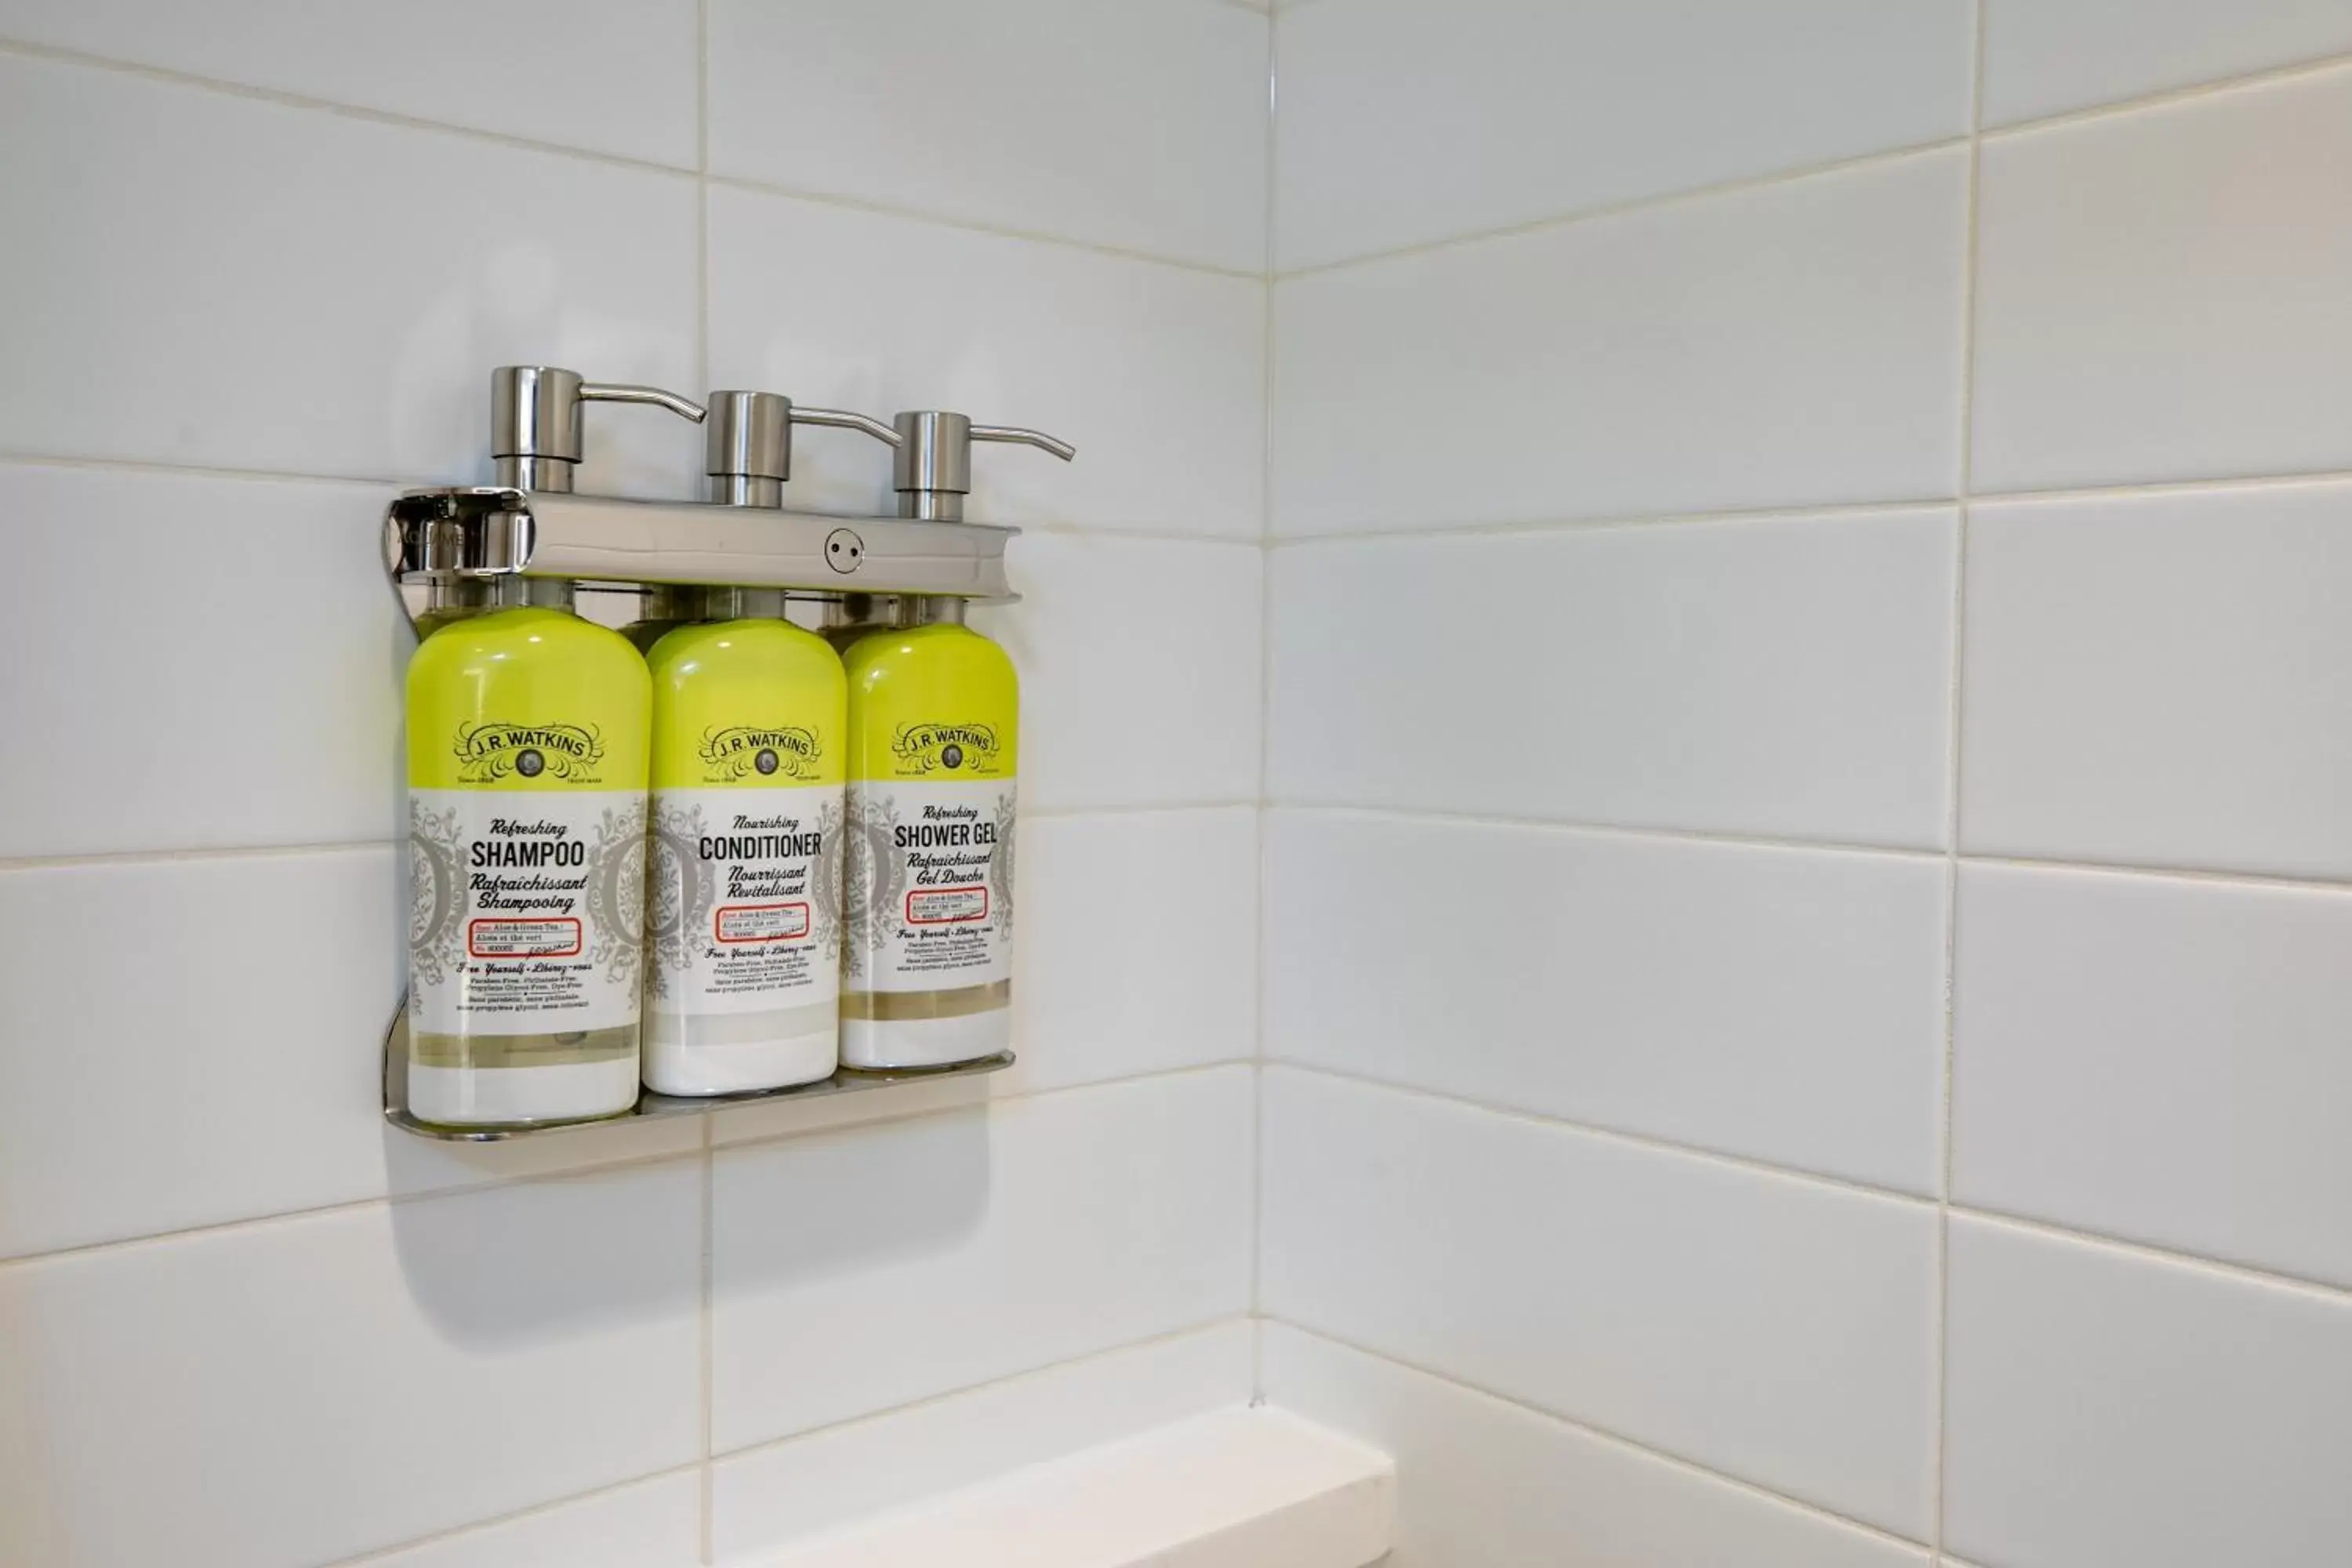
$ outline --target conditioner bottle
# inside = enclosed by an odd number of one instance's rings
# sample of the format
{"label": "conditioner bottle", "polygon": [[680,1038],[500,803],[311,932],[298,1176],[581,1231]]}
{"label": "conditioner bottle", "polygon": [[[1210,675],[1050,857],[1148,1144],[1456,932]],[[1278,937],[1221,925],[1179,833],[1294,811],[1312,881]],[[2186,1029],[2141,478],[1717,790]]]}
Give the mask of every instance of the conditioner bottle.
{"label": "conditioner bottle", "polygon": [[848,923],[842,1008],[842,1061],[845,1067],[880,1070],[944,1066],[994,1055],[1009,1048],[1018,685],[1012,660],[1000,647],[961,625],[961,600],[911,600],[906,625],[865,635],[844,654],[848,681],[848,842],[845,867]]}
{"label": "conditioner bottle", "polygon": [[491,605],[443,625],[422,642],[408,668],[406,709],[411,879],[407,1089],[410,1113],[427,1122],[461,1126],[523,1125],[597,1118],[630,1110],[637,1093],[649,690],[643,660],[622,637],[571,614],[569,584],[503,580]]}
{"label": "conditioner bottle", "polygon": [[780,591],[710,589],[708,621],[667,632],[647,656],[653,682],[653,820],[646,920],[649,957],[644,1076],[647,1088],[668,1096],[723,1095],[793,1086],[829,1078],[836,1069],[841,939],[840,860],[845,725],[844,669],[834,649],[817,635],[786,623]]}

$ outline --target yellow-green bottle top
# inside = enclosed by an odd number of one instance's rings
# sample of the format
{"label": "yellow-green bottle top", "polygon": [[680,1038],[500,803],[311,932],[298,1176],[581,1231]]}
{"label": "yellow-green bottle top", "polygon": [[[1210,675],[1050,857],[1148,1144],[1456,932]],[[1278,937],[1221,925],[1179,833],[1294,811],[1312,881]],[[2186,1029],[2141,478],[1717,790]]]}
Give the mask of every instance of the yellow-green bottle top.
{"label": "yellow-green bottle top", "polygon": [[518,606],[472,615],[439,626],[420,644],[409,665],[406,684],[409,784],[417,788],[495,788],[504,790],[642,789],[646,785],[650,683],[643,659],[619,635],[556,607]]}
{"label": "yellow-green bottle top", "polygon": [[654,787],[761,787],[841,784],[845,771],[845,680],[841,662],[829,644],[815,634],[778,619],[748,618],[681,626],[662,637],[646,656],[654,689]]}
{"label": "yellow-green bottle top", "polygon": [[935,624],[874,631],[851,645],[843,657],[850,690],[850,774],[856,779],[997,780],[1013,778],[1017,770],[1018,678],[1011,658],[997,644],[961,625]]}

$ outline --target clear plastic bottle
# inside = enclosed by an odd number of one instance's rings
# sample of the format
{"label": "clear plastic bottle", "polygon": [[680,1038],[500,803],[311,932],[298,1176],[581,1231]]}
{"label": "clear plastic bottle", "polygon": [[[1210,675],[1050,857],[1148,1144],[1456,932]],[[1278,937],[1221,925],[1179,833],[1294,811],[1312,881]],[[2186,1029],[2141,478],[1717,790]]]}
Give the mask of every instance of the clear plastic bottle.
{"label": "clear plastic bottle", "polygon": [[500,584],[493,604],[443,625],[422,642],[407,670],[407,735],[412,889],[407,1088],[410,1112],[423,1121],[462,1126],[522,1125],[597,1118],[629,1110],[637,1096],[650,691],[644,662],[626,640],[571,613],[569,584],[509,580]]}
{"label": "clear plastic bottle", "polygon": [[845,744],[845,679],[839,657],[821,637],[786,622],[781,591],[719,588],[709,591],[709,620],[669,631],[647,655],[653,683],[652,833],[647,892],[648,970],[644,1071],[646,1088],[669,1096],[724,1095],[793,1086],[830,1078],[837,1065],[841,921],[840,865]]}
{"label": "clear plastic bottle", "polygon": [[848,832],[845,894],[847,921],[842,1016],[842,1062],[848,1068],[897,1069],[950,1065],[993,1056],[1009,1048],[1018,706],[1017,674],[1004,649],[961,624],[961,600],[909,600],[898,627],[866,634],[844,656],[848,679]]}

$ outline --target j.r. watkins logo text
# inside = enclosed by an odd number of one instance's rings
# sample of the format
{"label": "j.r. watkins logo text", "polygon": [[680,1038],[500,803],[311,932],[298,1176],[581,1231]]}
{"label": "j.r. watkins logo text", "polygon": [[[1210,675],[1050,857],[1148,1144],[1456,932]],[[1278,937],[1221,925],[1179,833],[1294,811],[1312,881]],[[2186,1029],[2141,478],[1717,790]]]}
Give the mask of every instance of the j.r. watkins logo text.
{"label": "j.r. watkins logo text", "polygon": [[489,783],[513,776],[529,780],[545,777],[570,783],[598,783],[604,749],[595,728],[564,724],[530,726],[491,721],[461,725],[454,745],[463,783]]}
{"label": "j.r. watkins logo text", "polygon": [[1001,746],[995,731],[989,725],[923,723],[902,726],[894,733],[893,747],[901,773],[945,773],[977,775],[992,775],[999,770]]}
{"label": "j.r. watkins logo text", "polygon": [[708,730],[698,750],[708,783],[725,783],[747,780],[810,780],[817,775],[821,747],[817,732],[802,727],[739,727]]}

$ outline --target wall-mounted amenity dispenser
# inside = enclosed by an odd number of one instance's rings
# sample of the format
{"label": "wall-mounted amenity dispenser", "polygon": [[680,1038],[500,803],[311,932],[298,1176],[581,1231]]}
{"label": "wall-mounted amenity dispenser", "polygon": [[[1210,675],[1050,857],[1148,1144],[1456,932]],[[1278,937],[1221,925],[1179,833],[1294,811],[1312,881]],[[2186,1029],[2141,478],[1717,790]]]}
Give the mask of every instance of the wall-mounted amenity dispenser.
{"label": "wall-mounted amenity dispenser", "polygon": [[[790,641],[780,613],[788,600],[836,627],[886,634],[949,630],[995,651],[960,626],[965,604],[1011,601],[1003,548],[1016,530],[961,522],[972,440],[1027,442],[1069,458],[1068,446],[1034,431],[980,425],[945,410],[900,414],[892,425],[853,412],[801,405],[776,393],[727,389],[701,403],[656,387],[594,382],[560,366],[506,366],[492,374],[489,486],[440,486],[402,492],[386,510],[385,563],[421,635],[446,627],[452,635],[416,666],[435,700],[412,706],[411,753],[432,763],[411,773],[422,791],[441,787],[439,752],[506,723],[517,732],[498,777],[533,797],[562,795],[550,778],[560,746],[529,744],[533,728],[562,738],[564,725],[598,731],[588,748],[629,765],[618,787],[642,800],[641,763],[656,736],[635,731],[635,686],[614,711],[565,719],[546,707],[551,689],[485,680],[480,670],[514,668],[492,645],[518,613],[544,616],[638,665],[627,644],[564,613],[571,596],[627,595],[641,618],[640,653],[667,624],[763,621]],[[606,865],[581,880],[592,847],[555,815],[516,805],[503,833],[488,827],[455,846],[413,841],[412,965],[474,965],[519,1008],[548,1002],[551,988],[620,994],[632,966],[607,938],[599,957],[584,910],[538,909],[537,903],[596,900],[612,916],[629,876]],[[483,1076],[517,1070],[522,1057],[450,1044],[448,1028],[413,1029],[405,1001],[387,1040],[384,1079],[387,1120],[423,1135],[476,1141],[503,1138],[603,1113],[667,1116],[707,1110],[712,1100],[646,1093],[630,1105],[609,1062],[594,1096],[520,1095],[523,1080]],[[573,479],[586,454],[585,408],[592,403],[647,405],[704,426],[705,500],[663,502],[577,495]],[[793,434],[802,426],[856,430],[896,449],[899,517],[830,516],[787,507]],[[894,1069],[815,1076],[820,1056],[796,1035],[759,1067],[707,1058],[665,1080],[697,1094],[831,1094],[882,1087],[908,1076]],[[826,941],[824,873],[811,866],[782,876],[809,896],[755,900],[812,909],[737,909],[728,934],[753,942]],[[985,900],[964,899],[952,870],[916,912],[950,925],[984,918],[998,939],[1009,937],[1009,900],[992,890]],[[1011,1062],[1000,1016],[979,1047],[958,1047],[925,1075],[996,1070]],[[559,1057],[620,1024],[519,1014]],[[489,881],[476,882],[476,845],[542,838],[562,843],[545,856],[568,863],[541,869],[519,863],[536,850],[488,850],[518,864],[482,868]],[[1004,661],[1003,866],[979,875],[1010,877],[1011,665]],[[664,1035],[664,1042],[734,1041],[730,1026]],[[773,712],[743,727],[780,733],[807,726]],[[824,1004],[800,994],[764,1011],[806,1022],[793,1008]],[[534,903],[532,909],[474,908],[452,894]],[[473,707],[460,714],[444,699],[470,682]],[[766,627],[751,626],[744,641],[778,640]],[[530,834],[542,816],[562,833]],[[845,760],[856,724],[842,726]],[[656,903],[677,891],[654,883]],[[626,1020],[632,1056],[638,1018]]]}

